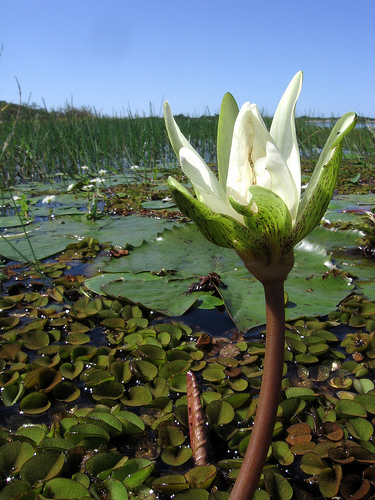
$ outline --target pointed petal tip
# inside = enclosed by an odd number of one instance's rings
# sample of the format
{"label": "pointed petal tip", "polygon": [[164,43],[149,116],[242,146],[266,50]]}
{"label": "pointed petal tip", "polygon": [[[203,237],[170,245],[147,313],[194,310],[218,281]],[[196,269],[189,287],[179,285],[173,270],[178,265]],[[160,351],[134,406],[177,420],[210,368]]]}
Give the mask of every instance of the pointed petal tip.
{"label": "pointed petal tip", "polygon": [[341,117],[337,122],[335,126],[332,131],[336,136],[335,140],[331,143],[331,149],[334,149],[351,130],[354,129],[357,123],[357,114],[354,112],[348,112]]}
{"label": "pointed petal tip", "polygon": [[171,115],[172,115],[171,108],[168,101],[165,101],[163,105],[163,107],[164,117],[167,113]]}

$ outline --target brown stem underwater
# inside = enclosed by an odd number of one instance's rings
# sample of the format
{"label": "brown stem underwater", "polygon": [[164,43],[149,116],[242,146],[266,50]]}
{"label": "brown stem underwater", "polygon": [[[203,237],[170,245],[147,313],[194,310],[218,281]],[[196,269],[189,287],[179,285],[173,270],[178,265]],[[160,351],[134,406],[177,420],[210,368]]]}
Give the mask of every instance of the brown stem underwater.
{"label": "brown stem underwater", "polygon": [[263,375],[255,421],[245,456],[238,476],[229,500],[252,500],[258,485],[271,441],[279,402],[283,370],[284,356],[285,332],[284,287],[284,281],[268,282],[263,283],[266,303],[266,344]]}

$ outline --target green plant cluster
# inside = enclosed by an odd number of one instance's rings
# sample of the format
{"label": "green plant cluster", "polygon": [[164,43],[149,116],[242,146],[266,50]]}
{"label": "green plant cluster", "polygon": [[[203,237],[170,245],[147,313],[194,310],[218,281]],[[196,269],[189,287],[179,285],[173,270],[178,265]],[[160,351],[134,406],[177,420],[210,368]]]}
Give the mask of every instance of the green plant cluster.
{"label": "green plant cluster", "polygon": [[[69,105],[64,109],[48,111],[46,109],[27,106],[20,107],[0,102],[1,122],[0,143],[5,145],[12,132],[18,110],[20,114],[16,124],[15,135],[10,139],[0,165],[0,185],[4,188],[18,179],[29,180],[49,180],[62,173],[74,177],[78,175],[82,166],[88,165],[97,171],[104,169],[119,173],[133,166],[146,166],[151,169],[158,170],[166,164],[175,164],[176,161],[168,140],[163,119],[151,112],[149,116],[140,116],[129,111],[126,115],[119,117],[102,116],[94,110],[86,109],[77,109]],[[176,117],[181,128],[199,153],[208,163],[216,163],[216,139],[218,115],[206,115],[199,117],[185,116],[181,115]],[[298,136],[303,158],[307,162],[319,155],[318,145],[324,144],[331,128],[317,118],[301,117],[296,122]],[[344,149],[348,158],[355,161],[367,161],[374,156],[374,147],[375,141],[373,129],[365,125],[369,121],[362,118],[362,127],[357,127],[346,141]],[[271,118],[265,117],[268,127],[271,122]]]}
{"label": "green plant cluster", "polygon": [[[176,499],[227,499],[249,439],[256,410],[265,349],[263,337],[212,338],[179,322],[165,321],[154,322],[138,307],[116,297],[82,295],[83,276],[71,276],[61,263],[42,268],[56,283],[45,293],[34,291],[26,284],[12,285],[1,298],[0,377],[1,392],[0,467],[1,485],[0,500],[22,498],[101,498],[166,499],[176,494]],[[375,304],[352,294],[325,319],[312,317],[296,320],[286,325],[285,365],[283,387],[273,441],[256,499],[315,498],[369,498],[374,492],[375,447],[373,442],[375,410]],[[210,465],[194,467],[189,443],[186,389],[186,373],[192,369],[199,380],[204,411],[209,426],[212,452]],[[340,337],[335,332],[342,325],[350,325],[352,332]],[[62,299],[62,290],[74,300],[69,308]],[[35,286],[34,270],[29,273]]]}

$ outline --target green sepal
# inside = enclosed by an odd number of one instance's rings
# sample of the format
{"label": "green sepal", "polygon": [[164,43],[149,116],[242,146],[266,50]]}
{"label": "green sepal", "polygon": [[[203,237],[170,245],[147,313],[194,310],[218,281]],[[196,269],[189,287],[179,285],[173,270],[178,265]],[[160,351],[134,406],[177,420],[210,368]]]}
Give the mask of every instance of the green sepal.
{"label": "green sepal", "polygon": [[204,204],[192,196],[188,190],[172,177],[168,177],[168,185],[171,190],[173,199],[182,212],[194,221],[201,233],[211,242],[219,246],[235,249],[237,251],[247,252],[251,251],[258,260],[266,261],[270,260],[271,253],[265,241],[256,232],[251,230],[233,218],[226,215],[215,213]]}
{"label": "green sepal", "polygon": [[320,156],[306,190],[299,205],[296,222],[288,242],[289,247],[292,248],[300,241],[304,238],[318,225],[326,210],[332,197],[333,192],[337,179],[342,157],[343,146],[342,142],[345,136],[355,127],[357,120],[356,113],[350,112],[341,117],[333,128]]}
{"label": "green sepal", "polygon": [[292,221],[290,212],[284,201],[275,193],[268,189],[255,185],[249,188],[251,199],[247,206],[242,205],[230,197],[229,200],[233,208],[240,214],[244,216],[244,221],[246,225],[251,231],[255,231],[261,239],[266,241],[267,245],[271,248],[273,253],[282,251],[287,236],[289,236],[292,230]]}
{"label": "green sepal", "polygon": [[226,189],[226,185],[232,141],[234,126],[239,110],[238,106],[232,94],[226,93],[223,98],[221,106],[218,124],[217,141],[217,151],[218,173],[219,181],[224,190]]}

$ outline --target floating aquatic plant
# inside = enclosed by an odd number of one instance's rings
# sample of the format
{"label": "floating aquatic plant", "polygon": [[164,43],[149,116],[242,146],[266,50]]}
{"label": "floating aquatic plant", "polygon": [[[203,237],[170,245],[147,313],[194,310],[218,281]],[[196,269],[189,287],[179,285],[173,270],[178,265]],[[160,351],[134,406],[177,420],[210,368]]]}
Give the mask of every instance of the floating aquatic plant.
{"label": "floating aquatic plant", "polygon": [[240,110],[231,94],[224,95],[219,118],[217,149],[219,179],[215,175],[181,132],[174,119],[168,103],[164,104],[164,115],[169,138],[183,170],[194,188],[196,198],[181,184],[173,178],[169,178],[169,185],[176,203],[185,214],[192,218],[203,235],[217,245],[234,249],[252,275],[262,283],[265,295],[267,324],[264,371],[256,419],[244,460],[231,495],[234,500],[248,500],[253,498],[265,462],[272,436],[276,416],[283,370],[283,358],[285,335],[284,283],[294,264],[293,247],[315,228],[327,209],[336,181],[342,156],[342,140],[355,127],[356,115],[348,112],[335,125],[327,141],[302,198],[300,160],[295,127],[295,109],[302,85],[302,73],[298,72],[291,81],[278,106],[269,132],[255,104],[245,103]]}

